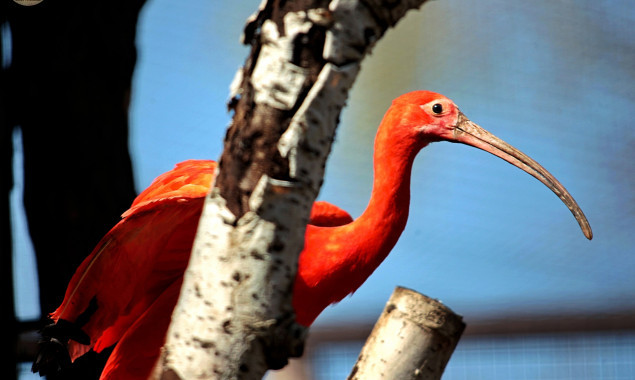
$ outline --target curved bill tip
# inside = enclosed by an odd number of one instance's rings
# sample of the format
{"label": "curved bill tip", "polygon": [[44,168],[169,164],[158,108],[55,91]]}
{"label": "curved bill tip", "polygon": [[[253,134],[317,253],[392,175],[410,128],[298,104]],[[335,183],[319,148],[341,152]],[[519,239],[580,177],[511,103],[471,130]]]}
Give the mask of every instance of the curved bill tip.
{"label": "curved bill tip", "polygon": [[575,200],[562,184],[550,173],[538,163],[520,151],[469,120],[463,113],[459,112],[459,116],[450,141],[466,144],[486,151],[506,161],[533,176],[554,192],[569,209],[579,224],[585,237],[590,240],[594,237],[589,222],[581,209]]}

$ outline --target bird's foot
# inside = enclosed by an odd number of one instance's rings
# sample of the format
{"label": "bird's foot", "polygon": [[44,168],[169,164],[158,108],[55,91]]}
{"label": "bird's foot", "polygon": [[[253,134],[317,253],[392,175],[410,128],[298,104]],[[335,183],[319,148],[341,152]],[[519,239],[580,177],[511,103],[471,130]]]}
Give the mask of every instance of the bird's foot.
{"label": "bird's foot", "polygon": [[90,339],[88,335],[78,327],[75,323],[60,319],[57,323],[46,326],[41,330],[42,338],[39,344],[38,353],[32,367],[32,372],[37,373],[39,372],[40,376],[47,376],[54,378],[65,369],[71,367],[71,361],[68,349],[68,344],[69,340],[74,340],[81,344],[90,345]]}

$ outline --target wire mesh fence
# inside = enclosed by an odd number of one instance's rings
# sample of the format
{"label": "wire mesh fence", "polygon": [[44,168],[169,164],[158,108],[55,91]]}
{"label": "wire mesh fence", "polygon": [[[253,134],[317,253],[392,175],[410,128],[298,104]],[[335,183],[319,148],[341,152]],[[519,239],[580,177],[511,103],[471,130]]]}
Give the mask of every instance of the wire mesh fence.
{"label": "wire mesh fence", "polygon": [[[493,336],[466,336],[459,343],[450,361],[443,377],[444,380],[572,380],[635,380],[635,331],[611,331],[604,332],[564,333]],[[326,343],[314,348],[310,363],[315,380],[340,380],[345,379],[355,362],[363,344],[362,340],[348,342]]]}

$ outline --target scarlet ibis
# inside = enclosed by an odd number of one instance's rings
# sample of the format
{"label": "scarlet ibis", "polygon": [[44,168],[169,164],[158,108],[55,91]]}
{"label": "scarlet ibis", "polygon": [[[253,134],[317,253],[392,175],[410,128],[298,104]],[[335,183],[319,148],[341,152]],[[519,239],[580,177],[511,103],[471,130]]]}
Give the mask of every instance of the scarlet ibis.
{"label": "scarlet ibis", "polygon": [[[209,189],[216,167],[213,161],[190,160],[180,163],[172,170],[160,176],[135,199],[130,209],[123,214],[123,219],[105,236],[77,270],[68,287],[62,305],[50,315],[55,323],[42,332],[48,340],[33,367],[34,372],[56,371],[60,365],[49,357],[66,345],[71,359],[75,359],[92,347],[97,352],[117,343],[102,374],[102,379],[145,379],[158,356],[178,296],[182,278],[189,256],[204,198]],[[535,161],[467,119],[454,103],[444,96],[429,91],[415,91],[396,98],[382,120],[375,139],[373,188],[368,207],[354,222],[346,212],[326,202],[315,202],[305,236],[305,247],[299,258],[298,274],[295,281],[293,301],[297,322],[309,327],[324,308],[353,292],[367,279],[393,248],[406,225],[409,209],[411,169],[416,153],[431,142],[444,141],[463,143],[490,152],[534,176],[553,191],[570,209],[588,239],[592,238],[591,228],[582,211],[567,190],[546,170]]]}

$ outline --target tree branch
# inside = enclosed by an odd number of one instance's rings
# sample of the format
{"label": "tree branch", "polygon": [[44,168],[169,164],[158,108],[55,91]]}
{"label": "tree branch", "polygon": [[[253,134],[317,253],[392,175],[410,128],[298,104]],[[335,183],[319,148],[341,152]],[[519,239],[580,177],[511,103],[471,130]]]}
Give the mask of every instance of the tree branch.
{"label": "tree branch", "polygon": [[279,368],[285,365],[288,357],[299,356],[302,352],[305,329],[295,323],[291,300],[298,255],[304,245],[304,233],[311,206],[318,193],[339,116],[363,59],[376,41],[410,9],[420,6],[425,0],[322,1],[308,0],[290,2],[271,0],[262,3],[258,12],[248,19],[242,42],[252,45],[250,55],[234,80],[229,108],[234,111],[233,121],[228,130],[215,184],[206,201],[192,255],[167,339],[155,376],[164,379],[260,379],[268,368]]}
{"label": "tree branch", "polygon": [[465,328],[465,324],[461,317],[438,301],[408,289],[397,287],[393,293],[361,352],[348,380],[367,379],[406,379],[439,380]]}

